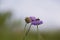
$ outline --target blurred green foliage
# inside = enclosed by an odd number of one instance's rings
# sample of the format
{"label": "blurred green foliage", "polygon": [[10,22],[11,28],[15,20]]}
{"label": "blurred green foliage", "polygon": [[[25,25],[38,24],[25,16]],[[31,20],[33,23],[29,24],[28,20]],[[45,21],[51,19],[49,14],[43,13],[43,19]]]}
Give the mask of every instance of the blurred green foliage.
{"label": "blurred green foliage", "polygon": [[[23,40],[23,38],[25,34],[25,32],[24,32],[25,30],[22,30],[18,32],[12,32],[10,30],[12,30],[15,26],[17,27],[18,25],[21,26],[22,25],[20,20],[15,20],[12,22],[12,26],[10,26],[11,28],[7,28],[5,22],[10,19],[11,16],[11,12],[6,12],[4,13],[4,12],[3,13],[0,13],[0,40]],[[53,32],[46,32],[45,34],[44,32],[39,32],[39,40],[60,40],[60,32],[59,31],[56,31],[56,32],[53,31]],[[38,35],[37,32],[29,32],[28,36],[26,38],[25,40],[37,40],[37,36]],[[10,23],[9,25],[11,25]],[[8,25],[8,23],[7,24]],[[9,27],[9,26],[8,26]],[[12,29],[11,28],[12,28]]]}
{"label": "blurred green foliage", "polygon": [[11,13],[9,12],[2,13],[4,12],[0,13],[0,27],[3,26],[6,21],[11,15]]}

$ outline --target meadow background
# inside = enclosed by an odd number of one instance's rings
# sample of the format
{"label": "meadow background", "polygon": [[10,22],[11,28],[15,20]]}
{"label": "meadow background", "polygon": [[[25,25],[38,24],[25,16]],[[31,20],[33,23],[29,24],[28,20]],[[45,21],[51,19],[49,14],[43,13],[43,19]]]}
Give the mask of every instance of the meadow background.
{"label": "meadow background", "polygon": [[[28,31],[23,29],[25,28],[21,25],[23,25],[23,21],[21,19],[19,20],[11,20],[12,13],[9,11],[5,12],[0,12],[0,40],[23,40],[23,38],[25,34],[24,30],[25,31]],[[41,30],[40,32],[40,29],[38,34],[37,33],[36,29],[35,31],[30,30],[29,34],[28,35],[25,39],[26,40],[38,40],[38,38],[39,37],[39,40],[60,40],[60,30],[47,30],[45,31]],[[38,37],[37,36],[37,35],[40,35]],[[26,29],[28,29],[27,27]],[[42,25],[42,27],[43,27],[43,26]],[[34,29],[33,28],[33,30],[34,30]]]}
{"label": "meadow background", "polygon": [[[36,26],[34,26],[32,25],[30,32],[29,31],[28,35],[25,40],[56,40],[60,40],[60,0],[0,0],[0,40],[23,40],[24,34],[25,36],[25,31],[27,31],[27,30],[29,27],[29,25],[27,25],[26,30],[24,30],[25,23],[26,24],[24,19],[26,18],[24,17],[28,17],[33,16],[37,18],[40,18],[43,22],[43,24],[41,25],[39,25],[39,33],[37,33]],[[39,35],[39,39],[38,38]]]}

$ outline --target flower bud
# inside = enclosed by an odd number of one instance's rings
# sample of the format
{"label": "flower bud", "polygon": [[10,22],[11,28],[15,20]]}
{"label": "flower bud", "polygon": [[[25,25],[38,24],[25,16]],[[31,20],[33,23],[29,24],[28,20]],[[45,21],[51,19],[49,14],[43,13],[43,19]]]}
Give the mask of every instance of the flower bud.
{"label": "flower bud", "polygon": [[26,23],[30,23],[31,21],[32,20],[28,17],[26,17],[25,20]]}

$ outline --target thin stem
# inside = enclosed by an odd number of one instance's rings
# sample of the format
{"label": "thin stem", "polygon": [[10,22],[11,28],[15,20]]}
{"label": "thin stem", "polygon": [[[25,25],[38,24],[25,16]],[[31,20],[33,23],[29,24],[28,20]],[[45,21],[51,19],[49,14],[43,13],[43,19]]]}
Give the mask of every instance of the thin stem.
{"label": "thin stem", "polygon": [[24,29],[25,31],[27,24],[26,22]]}
{"label": "thin stem", "polygon": [[39,40],[39,35],[38,28],[38,24],[37,26],[37,40]]}
{"label": "thin stem", "polygon": [[31,26],[31,24],[28,30],[25,35],[27,36],[30,30]]}
{"label": "thin stem", "polygon": [[22,39],[25,40],[25,38],[28,34],[30,30],[31,26],[31,24],[27,32],[26,33],[24,38]]}

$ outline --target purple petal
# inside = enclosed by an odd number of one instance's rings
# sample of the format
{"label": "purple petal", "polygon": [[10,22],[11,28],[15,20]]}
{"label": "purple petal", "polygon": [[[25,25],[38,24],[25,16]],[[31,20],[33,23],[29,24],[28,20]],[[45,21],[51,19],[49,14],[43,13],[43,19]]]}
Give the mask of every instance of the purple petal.
{"label": "purple petal", "polygon": [[42,21],[38,20],[39,21],[34,21],[30,23],[33,25],[40,25],[44,23]]}
{"label": "purple petal", "polygon": [[33,21],[37,19],[34,17],[30,17],[31,21]]}

